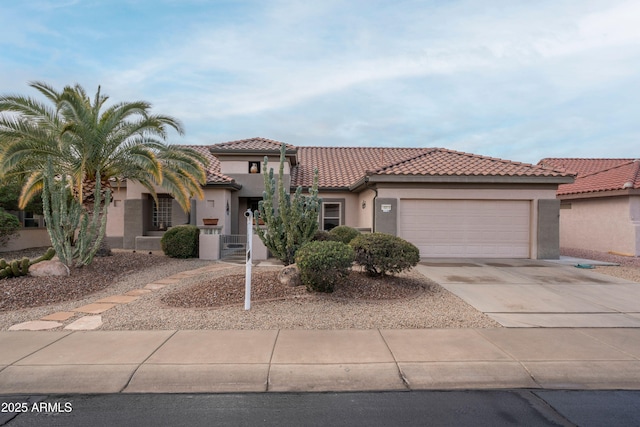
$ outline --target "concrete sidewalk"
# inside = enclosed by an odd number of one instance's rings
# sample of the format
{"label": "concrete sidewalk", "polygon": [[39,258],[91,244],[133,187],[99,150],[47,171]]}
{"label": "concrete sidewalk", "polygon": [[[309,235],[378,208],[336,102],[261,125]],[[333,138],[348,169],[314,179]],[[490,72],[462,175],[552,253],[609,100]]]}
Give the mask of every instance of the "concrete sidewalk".
{"label": "concrete sidewalk", "polygon": [[498,329],[344,330],[123,331],[59,332],[25,331],[0,332],[0,394],[81,393],[154,393],[336,391],[533,388],[554,389],[640,389],[640,329],[636,328]]}

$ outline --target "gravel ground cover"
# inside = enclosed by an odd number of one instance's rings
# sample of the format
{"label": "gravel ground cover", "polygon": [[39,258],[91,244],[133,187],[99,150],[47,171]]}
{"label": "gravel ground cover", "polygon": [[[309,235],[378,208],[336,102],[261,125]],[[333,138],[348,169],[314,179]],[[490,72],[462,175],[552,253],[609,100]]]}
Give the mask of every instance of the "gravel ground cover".
{"label": "gravel ground cover", "polygon": [[[184,279],[178,283],[141,297],[133,303],[120,305],[103,313],[103,330],[196,329],[278,329],[465,328],[500,327],[497,323],[425,277],[413,271],[389,280],[371,280],[356,271],[331,294],[308,293],[303,287],[290,288],[280,285],[275,278],[280,267],[259,267],[254,269],[252,310],[244,311],[244,267],[220,263],[220,269]],[[70,277],[45,279],[25,277],[0,281],[0,330],[5,330],[13,324],[36,319],[58,311],[69,311],[104,297],[122,294],[183,271],[194,270],[214,263],[200,259],[178,260],[155,254],[116,251],[113,257],[97,258],[92,265],[78,270]],[[597,272],[640,282],[640,259],[582,250],[562,248],[563,255],[620,263],[620,267],[597,267]],[[32,250],[1,254],[7,259],[40,256],[46,248],[37,248]]]}
{"label": "gravel ground cover", "polygon": [[[285,328],[308,329],[434,328],[499,327],[497,323],[417,272],[410,272],[388,280],[372,280],[359,273],[354,273],[331,294],[309,293],[302,287],[290,288],[282,286],[275,280],[279,267],[260,267],[254,269],[256,279],[252,286],[253,301],[251,311],[244,310],[244,267],[222,264],[219,270],[184,279],[155,292],[143,295],[134,302],[117,306],[103,313],[103,330],[196,329],[268,329]],[[173,259],[156,254],[117,252],[112,257],[97,258],[90,267],[78,270],[70,277],[54,280],[24,277],[0,282],[2,301],[0,308],[0,330],[5,330],[14,324],[39,318],[58,311],[69,311],[104,297],[122,294],[183,271],[191,270],[214,264],[210,261]],[[42,249],[29,253],[4,254],[5,257],[38,256]]]}
{"label": "gravel ground cover", "polygon": [[629,257],[589,250],[569,248],[561,248],[561,255],[580,258],[616,263],[621,264],[618,266],[595,266],[597,272],[632,281],[640,282],[640,257]]}
{"label": "gravel ground cover", "polygon": [[[181,304],[192,304],[190,293],[210,294],[216,291],[214,284],[225,283],[235,288],[233,293],[243,295],[244,287],[243,267],[233,267],[182,280],[180,284],[166,287],[150,298],[144,297],[130,304],[118,306],[105,313],[103,329],[119,330],[142,329],[311,329],[436,328],[477,328],[500,327],[500,325],[433,282],[414,272],[403,275],[401,281],[411,290],[403,298],[370,300],[372,293],[362,292],[357,295],[342,295],[339,289],[333,294],[308,293],[302,286],[283,291],[280,299],[252,300],[251,310],[246,311],[242,302],[233,302],[224,297],[231,304],[221,305],[213,301],[198,303],[209,307],[187,309],[175,307]],[[259,267],[254,270],[259,279],[252,285],[253,295],[260,295],[261,291],[255,289],[264,283],[277,287],[270,278],[274,279],[279,267]],[[357,285],[348,279],[343,286]],[[415,289],[406,284],[420,282]],[[374,291],[380,296],[381,288]]]}

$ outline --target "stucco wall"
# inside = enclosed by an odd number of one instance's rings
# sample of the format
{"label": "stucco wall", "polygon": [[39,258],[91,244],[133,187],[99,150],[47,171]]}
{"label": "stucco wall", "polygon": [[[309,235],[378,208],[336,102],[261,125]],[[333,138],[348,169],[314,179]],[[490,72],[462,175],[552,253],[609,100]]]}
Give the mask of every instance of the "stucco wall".
{"label": "stucco wall", "polygon": [[634,196],[632,203],[627,196],[578,200],[568,200],[562,202],[560,213],[560,241],[561,247],[590,249],[605,252],[612,251],[638,256],[638,237],[637,232],[638,224],[633,223],[632,218],[640,219],[640,204],[637,200],[639,196]]}
{"label": "stucco wall", "polygon": [[[375,191],[371,190],[366,190],[358,194],[358,212],[357,227],[371,229],[373,232],[373,219],[374,205]],[[362,207],[364,202],[364,208]]]}
{"label": "stucco wall", "polygon": [[195,214],[196,220],[195,224],[199,226],[203,226],[203,218],[218,218],[218,225],[223,227],[221,231],[222,234],[230,234],[230,215],[226,215],[226,207],[228,202],[231,210],[231,196],[229,190],[221,189],[205,189],[204,192],[205,196],[203,200],[195,200]]}
{"label": "stucco wall", "polygon": [[344,221],[343,225],[354,227],[362,227],[360,224],[361,212],[360,214],[361,204],[358,194],[347,192],[319,192],[319,197],[323,199],[323,201],[329,201],[344,200]]}
{"label": "stucco wall", "polygon": [[52,245],[46,228],[24,228],[19,231],[19,235],[10,240],[6,246],[0,248],[0,252],[14,251],[19,250],[36,247],[47,247]]}
{"label": "stucco wall", "polygon": [[108,208],[107,219],[106,236],[111,237],[122,237],[124,232],[124,200],[126,199],[127,193],[126,188],[114,188],[112,191],[112,201]]}
{"label": "stucco wall", "polygon": [[[264,157],[255,156],[251,157],[247,156],[237,160],[230,160],[226,158],[220,158],[220,167],[221,173],[225,175],[236,174],[248,174],[249,168],[249,163],[258,163],[260,168],[260,172],[262,172]],[[279,167],[279,157],[272,157],[274,156],[268,158],[267,171],[272,168],[274,169],[274,174],[278,175]],[[290,173],[290,166],[287,160],[284,165],[284,174],[287,175]]]}

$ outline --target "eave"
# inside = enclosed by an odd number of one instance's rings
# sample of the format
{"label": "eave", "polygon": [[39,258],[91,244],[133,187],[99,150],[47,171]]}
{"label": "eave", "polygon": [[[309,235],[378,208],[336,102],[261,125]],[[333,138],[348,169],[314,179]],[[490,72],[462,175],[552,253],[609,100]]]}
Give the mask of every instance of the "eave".
{"label": "eave", "polygon": [[640,189],[627,189],[623,190],[611,190],[605,191],[585,192],[581,193],[569,194],[557,195],[557,199],[562,200],[574,200],[583,199],[604,198],[608,197],[631,196],[640,196]]}
{"label": "eave", "polygon": [[366,175],[355,182],[349,187],[350,191],[359,191],[373,184],[388,183],[445,183],[468,184],[553,184],[558,185],[572,183],[575,179],[571,176],[512,176],[478,175],[467,176],[455,175]]}

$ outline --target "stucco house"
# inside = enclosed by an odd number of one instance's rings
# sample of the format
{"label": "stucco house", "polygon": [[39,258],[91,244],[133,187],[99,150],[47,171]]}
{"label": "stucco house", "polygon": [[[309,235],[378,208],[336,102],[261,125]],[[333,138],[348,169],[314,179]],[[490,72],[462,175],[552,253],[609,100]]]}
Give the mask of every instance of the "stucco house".
{"label": "stucco house", "polygon": [[640,160],[635,159],[544,158],[537,165],[566,171],[577,175],[574,183],[559,185],[556,196],[561,201],[560,220],[560,243],[561,247],[588,249],[640,257]]}
{"label": "stucco house", "polygon": [[[559,201],[555,198],[558,186],[572,182],[573,175],[545,167],[486,157],[439,148],[343,147],[306,147],[286,144],[285,181],[293,191],[298,185],[307,188],[312,184],[314,168],[319,169],[319,193],[323,200],[319,221],[321,229],[327,230],[338,225],[348,225],[364,231],[377,231],[397,235],[414,243],[424,257],[476,257],[555,258],[559,257],[558,228]],[[187,214],[167,195],[160,192],[160,202],[157,206],[143,187],[132,183],[116,191],[109,211],[107,235],[113,247],[144,250],[157,248],[159,237],[167,227],[188,223],[203,227],[202,240],[216,241],[216,247],[205,246],[206,251],[215,250],[223,257],[227,248],[242,248],[242,236],[246,234],[245,210],[256,209],[263,192],[263,158],[267,156],[270,168],[278,173],[280,142],[261,137],[203,146],[190,146],[208,156],[210,162],[204,200],[193,200],[191,212]],[[266,250],[254,249],[254,257],[266,257]],[[217,219],[217,225],[205,226],[203,219]]]}
{"label": "stucco house", "polygon": [[[478,257],[552,259],[559,256],[559,217],[560,201],[555,198],[558,187],[573,182],[573,175],[550,167],[521,163],[438,148],[354,147],[312,147],[287,145],[284,179],[293,192],[298,185],[307,188],[312,185],[314,168],[319,170],[319,194],[323,201],[319,221],[321,229],[328,230],[338,225],[347,225],[368,232],[376,231],[397,235],[415,244],[423,257]],[[200,257],[214,260],[238,252],[244,254],[247,228],[244,213],[248,208],[255,210],[264,190],[262,171],[264,157],[268,157],[268,166],[278,173],[281,142],[262,138],[253,138],[204,146],[192,146],[210,159],[203,200],[193,200],[190,214],[186,212],[162,189],[158,187],[159,202],[157,206],[146,189],[133,181],[115,189],[108,212],[107,237],[111,247],[135,250],[158,250],[161,236],[171,225],[192,224],[202,227]],[[267,258],[266,248],[255,237],[253,259]],[[217,225],[204,225],[204,219],[217,219]]]}

